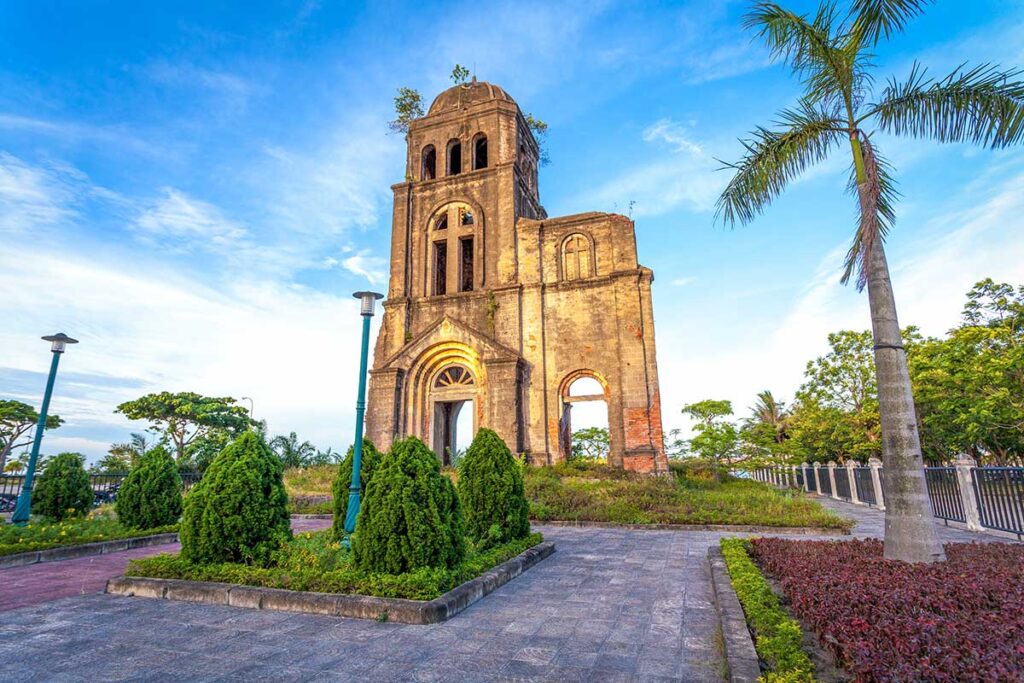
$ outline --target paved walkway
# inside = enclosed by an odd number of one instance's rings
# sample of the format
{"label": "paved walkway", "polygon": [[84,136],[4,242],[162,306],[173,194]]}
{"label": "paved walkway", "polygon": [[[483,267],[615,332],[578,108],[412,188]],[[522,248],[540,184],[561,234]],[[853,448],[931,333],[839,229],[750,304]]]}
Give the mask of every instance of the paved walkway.
{"label": "paved walkway", "polygon": [[[613,529],[540,527],[559,548],[554,555],[444,624],[420,626],[250,610],[98,594],[99,575],[86,593],[74,584],[75,595],[6,612],[0,620],[0,681],[212,680],[369,681],[495,681],[514,680],[601,681],[720,681],[722,669],[706,561],[707,548],[725,534],[714,532],[634,531]],[[858,520],[855,536],[881,535],[880,511],[823,499],[823,504]],[[0,586],[23,569],[73,574],[54,565],[76,566],[74,561],[0,571]],[[945,541],[998,539],[940,526]]]}

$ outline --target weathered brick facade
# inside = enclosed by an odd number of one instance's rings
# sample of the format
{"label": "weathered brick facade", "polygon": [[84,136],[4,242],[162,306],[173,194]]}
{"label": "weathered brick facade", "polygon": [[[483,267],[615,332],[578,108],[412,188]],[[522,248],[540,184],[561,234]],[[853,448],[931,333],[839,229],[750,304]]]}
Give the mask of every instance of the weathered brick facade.
{"label": "weathered brick facade", "polygon": [[434,100],[427,116],[413,122],[409,129],[406,181],[395,185],[390,284],[370,378],[367,433],[382,449],[401,436],[416,435],[443,454],[461,406],[475,406],[474,427],[492,427],[515,451],[527,454],[531,463],[557,462],[568,452],[569,385],[582,376],[600,381],[609,411],[610,464],[638,471],[665,471],[651,295],[652,271],[638,264],[633,223],[624,216],[595,212],[550,219],[539,202],[537,183],[538,147],[516,103],[499,87],[476,81],[446,90]]}

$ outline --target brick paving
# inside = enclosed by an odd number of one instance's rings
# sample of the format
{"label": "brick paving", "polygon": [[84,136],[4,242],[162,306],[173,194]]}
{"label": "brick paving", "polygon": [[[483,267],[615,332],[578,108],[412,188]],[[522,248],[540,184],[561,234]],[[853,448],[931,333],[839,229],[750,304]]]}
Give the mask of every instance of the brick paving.
{"label": "brick paving", "polygon": [[[211,680],[370,681],[494,681],[515,680],[600,681],[720,681],[722,668],[706,560],[707,548],[725,534],[714,532],[632,531],[613,529],[540,527],[559,548],[555,554],[445,624],[416,626],[92,594],[67,597],[6,612],[0,622],[0,681]],[[880,536],[882,520],[880,511],[824,499],[821,503],[857,520],[855,536]],[[0,571],[0,587],[22,569],[50,572],[83,560]],[[998,539],[940,526],[944,541]]]}

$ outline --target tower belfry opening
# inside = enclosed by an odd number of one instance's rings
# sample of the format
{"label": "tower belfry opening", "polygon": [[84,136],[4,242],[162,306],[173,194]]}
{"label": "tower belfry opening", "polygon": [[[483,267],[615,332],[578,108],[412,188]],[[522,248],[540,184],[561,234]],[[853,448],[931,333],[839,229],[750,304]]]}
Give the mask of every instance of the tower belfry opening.
{"label": "tower belfry opening", "polygon": [[[464,442],[480,427],[492,428],[514,450],[536,465],[561,461],[571,452],[572,411],[593,410],[607,414],[610,465],[645,472],[667,472],[663,445],[651,294],[652,272],[638,263],[633,222],[622,215],[593,212],[550,219],[541,204],[537,179],[539,148],[518,105],[501,87],[477,80],[448,89],[436,97],[426,115],[409,124],[406,181],[395,185],[389,292],[371,371],[366,434],[382,449],[403,436],[418,436],[446,462],[469,444]],[[579,396],[568,389],[583,377],[599,383],[601,392]]]}

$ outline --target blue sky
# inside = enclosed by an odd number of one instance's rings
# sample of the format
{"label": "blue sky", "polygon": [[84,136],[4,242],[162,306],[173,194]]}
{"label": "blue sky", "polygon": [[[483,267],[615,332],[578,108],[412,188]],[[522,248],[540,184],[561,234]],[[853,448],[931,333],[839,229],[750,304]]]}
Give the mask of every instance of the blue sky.
{"label": "blue sky", "polygon": [[[713,224],[713,203],[728,177],[715,160],[739,156],[739,137],[795,101],[800,87],[740,26],[746,2],[421,3],[261,2],[81,2],[57,1],[0,5],[0,395],[38,403],[49,358],[40,336],[61,329],[83,341],[64,358],[53,409],[69,421],[48,435],[44,451],[78,449],[94,458],[141,426],[111,413],[117,402],[163,389],[249,397],[274,434],[293,430],[322,447],[348,445],[354,418],[358,315],[350,291],[386,285],[391,184],[403,178],[403,140],[387,131],[395,88],[408,84],[429,99],[445,88],[456,61],[506,89],[523,108],[548,122],[551,164],[541,169],[541,198],[550,216],[593,210],[630,212],[636,221],[640,259],[655,271],[654,304],[665,423],[685,428],[681,405],[708,397],[732,399],[741,414],[764,387],[788,399],[799,384],[805,361],[823,351],[828,330],[868,327],[866,297],[838,284],[839,267],[853,224],[854,205],[844,192],[846,164],[842,156],[813,170],[752,226],[731,231]],[[1024,283],[1024,154],[878,137],[877,142],[895,165],[903,197],[889,250],[902,322],[938,335],[956,322],[966,289],[983,276]],[[906,74],[915,58],[940,76],[964,60],[1024,66],[1024,2],[942,0],[877,54],[879,80]]]}

